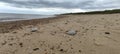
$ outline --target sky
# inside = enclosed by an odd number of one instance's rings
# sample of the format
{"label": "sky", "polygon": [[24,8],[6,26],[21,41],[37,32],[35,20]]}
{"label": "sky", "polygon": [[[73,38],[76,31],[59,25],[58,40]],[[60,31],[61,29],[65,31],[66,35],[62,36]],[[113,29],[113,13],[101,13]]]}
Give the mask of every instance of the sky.
{"label": "sky", "polygon": [[120,7],[120,0],[0,0],[0,13],[16,13],[31,14],[43,14],[50,15],[55,14],[68,13],[83,12],[92,11],[99,10],[114,9],[119,9]]}

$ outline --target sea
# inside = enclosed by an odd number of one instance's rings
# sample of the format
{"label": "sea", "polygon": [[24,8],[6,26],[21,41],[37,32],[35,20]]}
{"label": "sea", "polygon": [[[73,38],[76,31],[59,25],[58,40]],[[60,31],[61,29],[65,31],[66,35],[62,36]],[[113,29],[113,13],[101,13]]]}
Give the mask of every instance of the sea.
{"label": "sea", "polygon": [[55,17],[55,15],[45,15],[33,14],[19,14],[7,13],[0,13],[0,22],[13,21],[25,20],[36,19],[49,18],[47,17],[51,18],[49,17]]}

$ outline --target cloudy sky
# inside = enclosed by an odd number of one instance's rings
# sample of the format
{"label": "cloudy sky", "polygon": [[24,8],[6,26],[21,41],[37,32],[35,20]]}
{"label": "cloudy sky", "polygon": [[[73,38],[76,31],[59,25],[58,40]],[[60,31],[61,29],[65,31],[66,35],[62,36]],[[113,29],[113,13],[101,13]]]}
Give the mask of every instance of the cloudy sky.
{"label": "cloudy sky", "polygon": [[119,9],[120,7],[120,0],[0,0],[0,13],[17,13],[32,14],[58,14],[62,13],[77,12],[83,12],[97,10],[113,9]]}

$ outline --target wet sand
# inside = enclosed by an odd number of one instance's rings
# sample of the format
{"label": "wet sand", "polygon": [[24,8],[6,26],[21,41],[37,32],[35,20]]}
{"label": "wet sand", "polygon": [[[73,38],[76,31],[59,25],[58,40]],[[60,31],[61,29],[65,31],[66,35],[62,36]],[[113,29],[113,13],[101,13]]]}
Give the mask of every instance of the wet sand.
{"label": "wet sand", "polygon": [[[8,22],[0,23],[0,54],[120,54],[120,14],[95,14],[93,15],[69,15],[59,16],[55,18],[45,19],[40,19],[20,21],[12,22]],[[75,35],[71,35],[67,34],[67,30],[68,31],[72,29],[76,31],[77,31]],[[37,30],[33,32],[31,32],[31,28],[37,28]]]}
{"label": "wet sand", "polygon": [[62,18],[65,18],[65,16],[59,15],[56,17],[51,17],[39,19],[26,20],[14,21],[0,22],[0,33],[7,33],[12,31],[16,29],[22,29],[23,26],[33,25],[37,25],[37,24],[41,25],[54,22]]}

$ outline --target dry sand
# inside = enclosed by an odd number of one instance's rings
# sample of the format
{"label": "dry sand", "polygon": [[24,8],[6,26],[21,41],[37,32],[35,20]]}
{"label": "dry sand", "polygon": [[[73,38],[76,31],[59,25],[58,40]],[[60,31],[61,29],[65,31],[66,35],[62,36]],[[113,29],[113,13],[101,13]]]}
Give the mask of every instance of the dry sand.
{"label": "dry sand", "polygon": [[[33,22],[33,20],[30,20],[29,22],[32,22],[32,23],[28,23],[24,24],[25,22],[18,26],[12,28],[12,30],[6,33],[4,32],[2,33],[1,31],[0,36],[0,54],[120,54],[120,14],[96,14],[92,15],[67,15],[63,17],[59,17],[55,19],[50,20],[34,20],[38,22],[40,23],[33,23]],[[20,20],[19,23],[1,23],[1,24],[5,24],[0,27],[0,28],[4,30],[5,32],[5,28],[7,31],[8,29],[9,28],[4,25],[12,25],[13,27],[13,24],[16,25],[21,24]],[[77,34],[73,36],[71,35],[66,34],[66,30],[67,31],[71,29],[76,30],[77,32]],[[32,32],[29,30],[33,27],[38,28],[36,32]],[[49,21],[49,22],[41,24],[42,22],[39,21]],[[22,27],[18,29],[14,29],[18,27],[20,26]]]}

